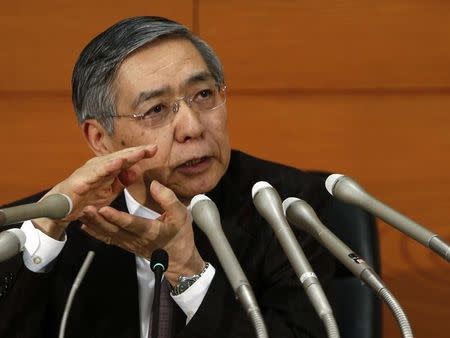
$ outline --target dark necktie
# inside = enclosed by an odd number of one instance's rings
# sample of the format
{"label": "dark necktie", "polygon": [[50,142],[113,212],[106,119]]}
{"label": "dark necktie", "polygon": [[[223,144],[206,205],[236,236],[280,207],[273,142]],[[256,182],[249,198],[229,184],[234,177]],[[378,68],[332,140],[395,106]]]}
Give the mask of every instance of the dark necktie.
{"label": "dark necktie", "polygon": [[[163,279],[161,283],[160,298],[159,319],[159,331],[158,338],[172,338],[172,324],[173,308],[174,302],[170,295],[168,284],[166,280],[167,279]],[[151,333],[152,323],[151,325],[152,320],[158,320],[157,318],[152,318],[150,322],[149,333],[149,338],[152,338],[152,331]]]}

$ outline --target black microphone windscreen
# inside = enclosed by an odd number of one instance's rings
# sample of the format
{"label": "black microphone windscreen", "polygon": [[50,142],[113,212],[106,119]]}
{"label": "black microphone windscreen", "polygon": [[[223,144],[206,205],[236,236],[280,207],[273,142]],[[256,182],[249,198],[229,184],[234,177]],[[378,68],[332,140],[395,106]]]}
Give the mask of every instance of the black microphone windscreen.
{"label": "black microphone windscreen", "polygon": [[163,249],[155,249],[151,255],[150,266],[153,272],[158,266],[162,268],[163,272],[167,270],[168,266],[168,259],[169,261],[168,253]]}

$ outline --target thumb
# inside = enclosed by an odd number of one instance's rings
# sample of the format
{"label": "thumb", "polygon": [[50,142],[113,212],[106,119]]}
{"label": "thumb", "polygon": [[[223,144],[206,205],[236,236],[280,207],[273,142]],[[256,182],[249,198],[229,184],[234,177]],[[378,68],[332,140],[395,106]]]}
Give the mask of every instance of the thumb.
{"label": "thumb", "polygon": [[185,220],[188,215],[187,209],[179,200],[173,191],[155,180],[153,180],[150,186],[150,192],[153,198],[161,207],[165,212],[169,214],[173,217],[179,220]]}

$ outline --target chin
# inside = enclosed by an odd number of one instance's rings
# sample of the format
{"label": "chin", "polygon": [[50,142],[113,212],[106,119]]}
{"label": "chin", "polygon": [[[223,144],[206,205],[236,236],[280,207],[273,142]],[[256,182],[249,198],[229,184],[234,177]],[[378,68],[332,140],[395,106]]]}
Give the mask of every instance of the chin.
{"label": "chin", "polygon": [[189,200],[193,197],[198,194],[205,194],[211,191],[218,183],[222,175],[214,175],[212,176],[187,179],[183,180],[182,183],[175,188],[174,191],[180,199],[189,199]]}
{"label": "chin", "polygon": [[190,199],[196,195],[201,194],[205,194],[212,190],[216,185],[217,185],[218,181],[216,182],[206,182],[199,184],[189,184],[181,188],[180,190],[179,196],[181,197]]}

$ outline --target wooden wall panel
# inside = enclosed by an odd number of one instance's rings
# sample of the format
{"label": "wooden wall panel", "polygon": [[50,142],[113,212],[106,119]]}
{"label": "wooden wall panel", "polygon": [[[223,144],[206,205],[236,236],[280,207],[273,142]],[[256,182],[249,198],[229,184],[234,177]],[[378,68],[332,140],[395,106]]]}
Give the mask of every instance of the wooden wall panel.
{"label": "wooden wall panel", "polygon": [[300,166],[346,171],[350,174],[364,173],[368,176],[386,178],[391,181],[395,180],[391,176],[393,171],[402,172],[401,180],[413,179],[419,173],[426,173],[436,179],[449,176],[450,163],[445,152],[450,150],[450,95],[443,94],[425,95],[402,95],[388,94],[342,95],[338,94],[318,95],[304,95],[298,94],[286,95],[266,94],[253,96],[237,95],[228,98],[232,139],[234,143],[266,157]]}
{"label": "wooden wall panel", "polygon": [[[371,194],[450,241],[450,233],[448,211],[450,196],[450,113],[450,95],[441,94],[427,95],[358,95],[268,95],[253,96],[238,95],[229,98],[230,132],[233,146],[261,157],[307,169],[320,169],[343,173],[352,176]],[[380,222],[381,255],[383,279],[404,308],[412,324],[416,337],[446,338],[450,329],[449,321],[450,309],[447,305],[450,300],[450,266],[444,260],[386,224]],[[400,336],[399,329],[390,312],[384,306],[384,338]]]}
{"label": "wooden wall panel", "polygon": [[230,87],[245,91],[251,88],[269,88],[273,89],[292,88],[371,88],[450,87],[450,48],[448,42],[450,31],[450,3],[442,1],[399,0],[363,1],[276,1],[272,0],[250,1],[199,1],[199,34],[213,46],[222,58]]}
{"label": "wooden wall panel", "polygon": [[165,16],[183,23],[190,28],[193,23],[193,1],[174,0],[170,1],[157,0],[153,1],[135,0],[113,3],[103,0],[94,2],[85,0],[67,0],[55,7],[55,1],[45,0],[38,3],[20,0],[1,5],[0,28],[3,46],[0,51],[0,139],[2,146],[2,155],[6,160],[2,167],[2,174],[0,178],[0,203],[4,203],[49,187],[65,177],[92,155],[84,143],[78,129],[70,98],[71,75],[74,64],[83,47],[96,35],[120,19],[138,15],[156,15]]}
{"label": "wooden wall panel", "polygon": [[[192,27],[215,48],[224,63],[231,95],[229,99],[230,129],[233,145],[259,156],[299,167],[338,171],[351,175],[374,195],[450,240],[447,210],[449,205],[450,177],[450,113],[450,46],[447,41],[450,31],[450,3],[439,1],[400,0],[396,1],[236,1],[155,1],[133,0],[123,3],[76,1],[65,1],[57,7],[49,0],[37,3],[21,1],[1,5],[0,24],[3,46],[0,50],[0,140],[3,161],[0,179],[0,204],[10,201],[48,187],[64,178],[91,156],[77,127],[69,96],[71,71],[79,51],[93,36],[120,18],[135,15],[161,15],[170,17]],[[380,223],[383,277],[408,313],[417,337],[445,338],[450,329],[448,304],[450,300],[448,264],[387,225]],[[385,311],[384,338],[401,336],[392,316]]]}
{"label": "wooden wall panel", "polygon": [[105,0],[92,1],[82,0],[66,0],[60,3],[55,1],[47,0],[37,2],[21,0],[2,4],[0,18],[0,33],[2,37],[2,47],[0,51],[0,91],[70,91],[72,70],[78,56],[84,46],[96,35],[121,19],[132,16],[143,15],[155,15],[166,16],[179,21],[191,28],[192,22],[192,2],[180,0],[167,1],[163,0],[134,0],[113,2]]}
{"label": "wooden wall panel", "polygon": [[93,156],[83,138],[76,121],[75,114],[72,110],[71,101],[69,95],[61,95],[43,94],[39,96],[30,96],[18,93],[16,94],[0,95],[0,142],[2,149],[1,153],[3,159],[0,180],[0,204],[20,198],[51,187],[69,175],[89,158]]}

